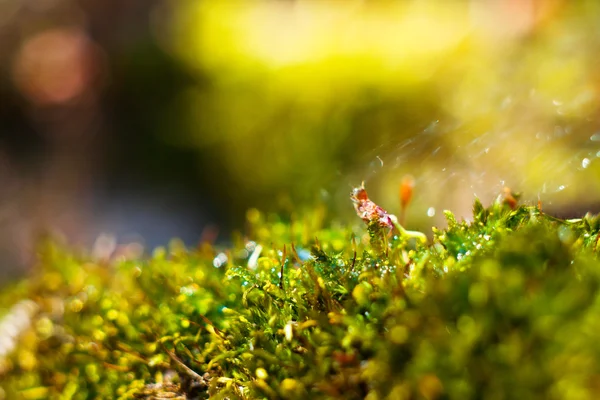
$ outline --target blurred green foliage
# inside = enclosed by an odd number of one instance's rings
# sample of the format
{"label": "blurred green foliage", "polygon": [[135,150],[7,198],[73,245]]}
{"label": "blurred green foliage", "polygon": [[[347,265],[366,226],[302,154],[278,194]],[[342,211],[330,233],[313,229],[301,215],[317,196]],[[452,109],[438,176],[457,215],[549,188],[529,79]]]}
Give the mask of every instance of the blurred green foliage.
{"label": "blurred green foliage", "polygon": [[[98,261],[48,242],[39,248],[39,265],[27,280],[1,292],[3,358],[0,363],[0,395],[7,399],[161,398],[283,398],[430,399],[499,398],[592,399],[599,389],[600,347],[597,340],[600,269],[596,246],[600,232],[600,218],[588,215],[581,219],[565,221],[548,216],[535,207],[513,207],[501,199],[485,209],[477,199],[472,222],[458,221],[447,211],[448,229],[435,229],[433,243],[425,246],[395,235],[386,239],[386,250],[371,247],[372,240],[384,240],[384,232],[369,224],[369,233],[359,226],[321,226],[322,212],[288,224],[254,210],[247,212],[249,241],[238,236],[230,249],[217,248],[207,243],[188,250],[177,240],[142,260],[120,256]],[[7,351],[7,338],[13,340],[14,351]]]}
{"label": "blurred green foliage", "polygon": [[473,193],[487,200],[504,185],[523,191],[530,201],[539,196],[558,207],[577,202],[595,203],[600,197],[598,143],[590,138],[600,130],[597,57],[600,49],[600,36],[597,30],[598,1],[527,1],[507,3],[390,1],[198,2],[182,2],[174,11],[170,27],[162,32],[162,44],[183,63],[198,82],[182,94],[177,110],[181,121],[187,121],[188,129],[168,133],[170,142],[195,147],[219,166],[218,175],[230,179],[219,189],[233,201],[272,206],[280,193],[291,194],[295,200],[313,199],[320,188],[344,193],[365,178],[390,203],[396,194],[389,182],[398,182],[405,173],[414,174],[419,188],[411,219],[425,227],[428,207],[448,208],[465,217]]}

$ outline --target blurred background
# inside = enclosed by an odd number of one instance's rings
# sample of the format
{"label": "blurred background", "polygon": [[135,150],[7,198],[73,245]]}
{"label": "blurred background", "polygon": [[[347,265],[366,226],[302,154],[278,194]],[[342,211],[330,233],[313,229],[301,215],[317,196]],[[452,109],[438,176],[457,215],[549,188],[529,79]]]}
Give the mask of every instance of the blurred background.
{"label": "blurred background", "polygon": [[232,229],[243,229],[246,209],[253,207],[282,214],[284,218],[319,203],[328,205],[328,217],[358,224],[348,197],[351,189],[364,181],[371,197],[390,212],[399,212],[398,185],[407,173],[414,178],[414,197],[408,213],[408,227],[429,232],[431,226],[443,224],[440,211],[447,208],[468,219],[474,195],[489,203],[507,186],[531,203],[541,200],[545,210],[566,218],[600,210],[600,68],[600,2],[589,0],[342,1],[62,0],[0,0],[0,276],[7,277],[31,263],[36,237],[49,231],[77,245],[113,248],[116,243],[141,243],[150,248],[178,236],[191,246],[202,239],[226,240]]}

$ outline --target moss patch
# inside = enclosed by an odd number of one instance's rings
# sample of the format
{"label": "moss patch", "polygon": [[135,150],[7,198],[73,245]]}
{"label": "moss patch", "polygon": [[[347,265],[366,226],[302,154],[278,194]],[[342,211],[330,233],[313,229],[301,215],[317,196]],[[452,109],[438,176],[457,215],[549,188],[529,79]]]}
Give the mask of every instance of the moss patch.
{"label": "moss patch", "polygon": [[0,296],[0,332],[0,395],[7,399],[182,398],[302,399],[307,398],[383,399],[548,398],[591,398],[600,388],[600,296],[600,266],[596,251],[600,222],[594,215],[566,222],[543,214],[538,208],[497,202],[487,209],[475,201],[473,222],[459,222],[447,212],[448,229],[434,229],[433,241],[426,245],[398,231],[391,235],[375,222],[360,230],[341,227],[321,229],[309,220],[287,224],[252,210],[249,214],[249,235],[253,241],[235,239],[230,249],[218,249],[206,243],[189,250],[176,241],[145,259],[116,258],[101,263],[48,242],[40,246],[38,267],[27,280],[4,290]]}

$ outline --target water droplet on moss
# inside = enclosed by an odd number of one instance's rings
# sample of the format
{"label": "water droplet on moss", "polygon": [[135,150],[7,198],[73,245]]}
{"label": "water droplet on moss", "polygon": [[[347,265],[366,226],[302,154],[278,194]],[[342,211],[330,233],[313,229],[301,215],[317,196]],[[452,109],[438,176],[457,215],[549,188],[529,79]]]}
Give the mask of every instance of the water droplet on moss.
{"label": "water droplet on moss", "polygon": [[558,228],[558,236],[561,242],[568,244],[570,244],[574,241],[575,237],[574,233],[568,226],[564,225]]}
{"label": "water droplet on moss", "polygon": [[585,158],[583,159],[581,164],[584,169],[588,167],[590,163],[590,160],[587,158]]}
{"label": "water droplet on moss", "polygon": [[214,258],[213,262],[213,266],[216,268],[219,268],[223,266],[227,263],[228,259],[227,255],[224,253],[220,253]]}

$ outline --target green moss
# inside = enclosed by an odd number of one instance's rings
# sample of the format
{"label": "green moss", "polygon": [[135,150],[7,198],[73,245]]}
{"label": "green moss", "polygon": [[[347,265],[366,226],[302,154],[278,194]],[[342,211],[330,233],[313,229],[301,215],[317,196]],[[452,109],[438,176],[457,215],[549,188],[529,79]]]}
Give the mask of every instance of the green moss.
{"label": "green moss", "polygon": [[4,337],[0,345],[14,350],[0,358],[1,396],[8,399],[169,398],[344,398],[348,399],[591,398],[600,388],[600,317],[600,265],[596,251],[600,220],[590,215],[575,221],[560,221],[526,205],[515,209],[499,202],[486,209],[476,200],[472,222],[459,222],[447,212],[448,229],[434,229],[433,241],[426,246],[401,232],[394,236],[372,224],[358,230],[318,227],[319,214],[291,226],[253,210],[249,215],[250,235],[257,243],[238,240],[225,252],[206,244],[187,250],[177,240],[146,259],[97,262],[47,241],[39,249],[39,265],[27,280],[4,290],[0,296]]}

